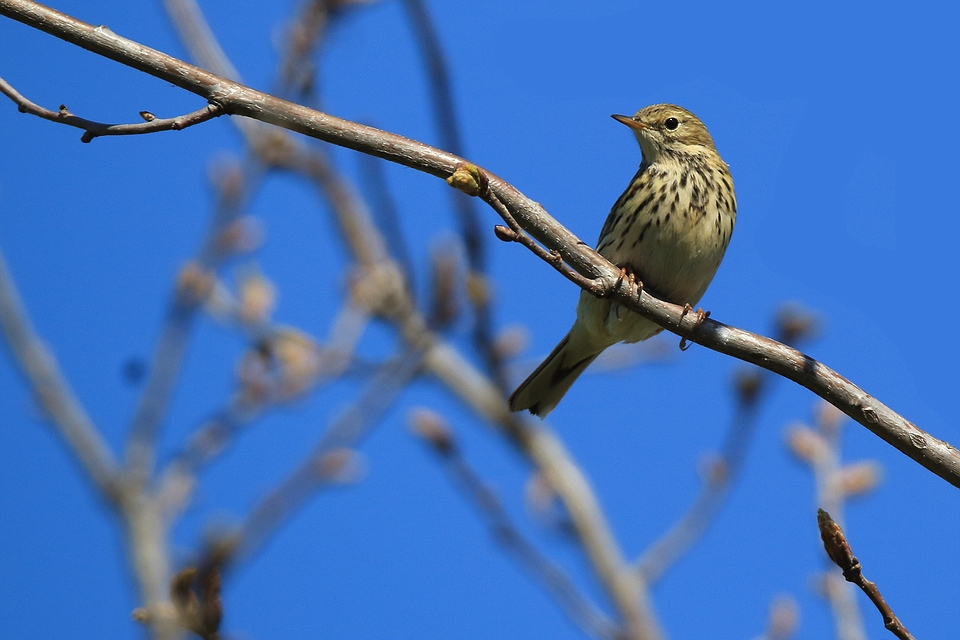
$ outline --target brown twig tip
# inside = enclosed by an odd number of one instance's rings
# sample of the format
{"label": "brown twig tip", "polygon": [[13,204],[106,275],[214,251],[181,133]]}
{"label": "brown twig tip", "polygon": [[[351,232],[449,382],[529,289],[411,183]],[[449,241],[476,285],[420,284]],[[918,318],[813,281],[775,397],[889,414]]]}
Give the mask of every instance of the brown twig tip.
{"label": "brown twig tip", "polygon": [[430,410],[421,408],[413,411],[410,417],[410,426],[413,433],[423,439],[441,456],[450,456],[456,452],[456,444],[454,436],[446,421],[438,414]]}
{"label": "brown twig tip", "polygon": [[763,385],[763,377],[760,371],[754,368],[749,369],[738,369],[734,375],[734,386],[737,397],[741,405],[747,406],[755,404],[759,398]]}
{"label": "brown twig tip", "polygon": [[518,236],[517,233],[508,227],[503,225],[496,225],[494,228],[494,233],[499,240],[506,242],[514,242],[518,240]]}
{"label": "brown twig tip", "polygon": [[149,122],[156,120],[156,116],[148,111],[140,111],[139,114],[144,121]]}
{"label": "brown twig tip", "polygon": [[860,566],[849,545],[841,528],[824,509],[818,509],[817,520],[820,533],[826,551],[831,560],[841,569],[846,577],[849,572],[860,571]]}
{"label": "brown twig tip", "polygon": [[448,177],[446,181],[449,185],[470,196],[479,196],[487,191],[488,184],[488,180],[485,174],[480,168],[473,164],[468,162],[463,162],[458,165],[453,174]]}
{"label": "brown twig tip", "polygon": [[901,640],[915,640],[902,624],[882,596],[877,586],[873,581],[867,580],[863,574],[861,564],[853,554],[852,550],[841,528],[824,509],[818,509],[817,521],[826,552],[832,561],[841,569],[844,579],[860,588],[869,598],[882,615],[885,627]]}
{"label": "brown twig tip", "polygon": [[[206,640],[214,640],[219,638],[219,629],[223,615],[223,607],[221,595],[222,581],[221,569],[226,556],[214,553],[199,569],[191,566],[183,569],[171,579],[170,592],[171,601],[176,612],[177,621],[179,625]],[[149,614],[145,619],[149,623]]]}
{"label": "brown twig tip", "polygon": [[820,321],[814,313],[797,303],[786,303],[777,311],[775,335],[779,341],[793,346],[798,342],[809,339],[815,336],[819,329]]}

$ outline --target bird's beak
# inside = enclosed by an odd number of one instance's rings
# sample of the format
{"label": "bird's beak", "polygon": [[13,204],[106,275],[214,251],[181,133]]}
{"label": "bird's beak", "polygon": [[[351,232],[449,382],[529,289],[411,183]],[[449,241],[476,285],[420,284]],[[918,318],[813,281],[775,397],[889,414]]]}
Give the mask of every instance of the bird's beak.
{"label": "bird's beak", "polygon": [[648,125],[637,120],[629,116],[613,114],[611,117],[621,123],[635,130],[642,130],[648,128]]}

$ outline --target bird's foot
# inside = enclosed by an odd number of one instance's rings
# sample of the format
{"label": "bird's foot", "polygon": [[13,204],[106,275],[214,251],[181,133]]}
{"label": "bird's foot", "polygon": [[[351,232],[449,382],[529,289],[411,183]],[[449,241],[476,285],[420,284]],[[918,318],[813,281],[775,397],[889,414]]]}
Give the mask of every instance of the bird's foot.
{"label": "bird's foot", "polygon": [[[710,311],[705,311],[701,308],[699,308],[694,312],[696,315],[696,319],[693,326],[691,328],[692,330],[698,328],[710,315]],[[689,304],[685,304],[678,324],[682,322],[686,315],[693,310]],[[688,338],[684,337],[680,341],[679,347],[683,352],[689,348]]]}
{"label": "bird's foot", "polygon": [[632,271],[624,267],[620,267],[620,275],[617,280],[615,285],[614,290],[619,289],[624,280],[627,282],[628,292],[632,298],[634,297],[638,298],[643,291],[643,284]]}

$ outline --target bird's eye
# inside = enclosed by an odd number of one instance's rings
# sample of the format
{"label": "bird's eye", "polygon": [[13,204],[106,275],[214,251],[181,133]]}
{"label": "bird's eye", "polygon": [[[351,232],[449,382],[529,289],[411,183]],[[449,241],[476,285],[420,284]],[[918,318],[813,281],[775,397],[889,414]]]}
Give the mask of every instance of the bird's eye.
{"label": "bird's eye", "polygon": [[674,117],[669,117],[671,118],[666,119],[664,123],[666,128],[671,131],[676,130],[679,126],[680,123],[678,119]]}

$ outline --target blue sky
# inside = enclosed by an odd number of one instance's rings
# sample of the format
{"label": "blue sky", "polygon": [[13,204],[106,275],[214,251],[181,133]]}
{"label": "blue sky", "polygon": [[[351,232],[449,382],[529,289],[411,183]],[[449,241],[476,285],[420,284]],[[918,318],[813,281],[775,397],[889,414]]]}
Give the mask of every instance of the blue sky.
{"label": "blue sky", "polygon": [[[957,7],[948,3],[807,3],[795,6],[493,0],[485,3],[428,1],[446,49],[468,158],[510,181],[585,240],[594,241],[610,206],[631,178],[641,157],[631,134],[608,117],[662,101],[682,104],[706,122],[736,181],[740,217],[728,254],[702,304],[721,322],[768,334],[779,303],[793,300],[817,312],[822,332],[804,348],[931,434],[960,444],[955,407],[960,353],[949,324],[958,314],[958,143]],[[575,545],[527,520],[521,495],[530,470],[510,448],[430,379],[412,384],[362,446],[363,479],[318,497],[226,585],[226,631],[237,637],[468,638],[582,637],[541,589],[502,553],[437,462],[405,426],[410,409],[428,405],[453,424],[466,456],[536,543],[599,599],[599,591]],[[18,113],[12,103],[0,102],[0,245],[34,322],[108,442],[120,452],[140,388],[123,380],[124,362],[151,355],[178,266],[196,250],[213,206],[207,172],[216,159],[243,149],[227,118],[181,132],[79,143],[80,132]],[[132,585],[117,524],[46,425],[6,352],[0,366],[0,629],[9,638],[134,637]],[[700,347],[681,353],[670,336],[668,362],[584,376],[549,419],[591,480],[627,557],[637,556],[680,516],[698,492],[698,461],[719,447],[734,407],[730,380],[739,363]],[[771,598],[788,592],[801,604],[800,638],[830,638],[831,618],[811,586],[823,564],[816,532],[813,480],[782,445],[786,425],[811,419],[814,395],[781,380],[763,407],[743,477],[713,529],[658,585],[653,598],[670,638],[757,636]],[[955,638],[960,594],[960,494],[854,423],[844,430],[844,460],[879,460],[885,480],[869,497],[850,503],[845,517],[854,550],[908,628],[919,638]],[[385,0],[350,14],[329,33],[319,71],[325,111],[436,144],[424,75],[401,3]],[[0,18],[0,75],[37,103],[102,121],[133,122],[141,109],[166,117],[200,108],[199,98],[15,23]],[[328,209],[298,180],[269,176],[251,206],[267,235],[256,261],[281,292],[275,319],[321,336],[329,332],[343,288],[344,251],[335,239]],[[174,533],[178,552],[185,558],[211,523],[236,521],[297,463],[329,422],[361,389],[356,379],[338,383],[266,417],[205,473],[197,502]],[[530,341],[513,368],[518,379],[563,336],[573,318],[577,290],[527,251],[487,234],[498,327],[526,326]],[[199,321],[162,441],[167,455],[228,398],[243,339],[207,318]],[[250,85],[271,88],[281,27],[297,4],[240,2],[202,2],[221,43]],[[423,288],[431,245],[450,241],[457,230],[443,182],[400,167],[385,168]],[[63,0],[55,8],[177,56],[187,56],[157,3]],[[374,326],[359,351],[372,357],[393,345],[391,329]],[[887,637],[877,613],[860,597],[869,638]],[[356,154],[338,149],[334,157],[348,176],[358,176]],[[449,337],[469,353],[469,326],[460,322]],[[499,220],[483,208],[485,230]]]}

